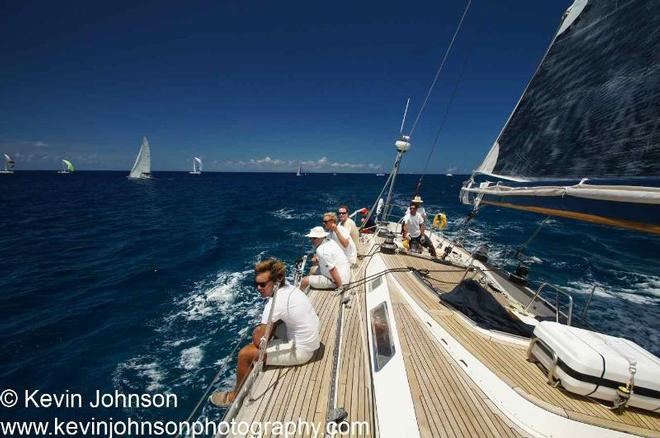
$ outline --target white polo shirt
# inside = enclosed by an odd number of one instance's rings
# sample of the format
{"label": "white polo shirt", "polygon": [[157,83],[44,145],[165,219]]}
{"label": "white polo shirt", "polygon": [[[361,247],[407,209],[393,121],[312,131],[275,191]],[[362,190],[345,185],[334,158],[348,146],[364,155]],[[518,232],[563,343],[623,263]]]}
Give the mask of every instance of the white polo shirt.
{"label": "white polo shirt", "polygon": [[341,247],[334,240],[326,239],[316,248],[316,255],[318,259],[319,267],[319,273],[331,279],[330,270],[335,267],[336,267],[343,284],[350,282],[350,263]]}
{"label": "white polo shirt", "polygon": [[357,250],[355,245],[350,235],[350,231],[343,226],[339,224],[337,226],[337,231],[341,233],[344,238],[347,239],[349,244],[348,247],[343,247],[340,242],[338,237],[335,232],[329,232],[329,238],[336,242],[340,248],[344,253],[351,264],[357,263]]}
{"label": "white polo shirt", "polygon": [[[273,323],[280,320],[285,324],[287,339],[289,341],[294,341],[296,349],[308,351],[316,351],[320,345],[320,321],[308,297],[299,289],[287,283],[277,291],[272,319]],[[261,320],[261,324],[267,324],[273,300],[272,296],[268,300],[264,309]]]}

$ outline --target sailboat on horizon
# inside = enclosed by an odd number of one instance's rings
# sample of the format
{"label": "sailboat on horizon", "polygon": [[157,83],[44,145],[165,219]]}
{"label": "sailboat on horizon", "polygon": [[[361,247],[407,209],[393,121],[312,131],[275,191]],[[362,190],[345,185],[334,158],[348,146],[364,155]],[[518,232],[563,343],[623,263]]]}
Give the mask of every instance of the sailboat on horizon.
{"label": "sailboat on horizon", "polygon": [[15,162],[12,157],[5,153],[4,156],[4,170],[0,170],[0,173],[5,174],[13,174],[14,172]]}
{"label": "sailboat on horizon", "polygon": [[150,145],[146,136],[144,136],[142,142],[141,146],[133,166],[130,173],[127,178],[132,179],[152,179],[151,168]]}
{"label": "sailboat on horizon", "polygon": [[62,169],[57,172],[59,174],[69,174],[74,172],[75,168],[71,161],[66,159],[62,159]]}
{"label": "sailboat on horizon", "polygon": [[303,175],[302,172],[302,167],[300,163],[297,170],[296,176],[299,177]]}
{"label": "sailboat on horizon", "polygon": [[197,157],[193,157],[193,170],[189,172],[189,174],[194,175],[201,175],[202,171],[202,162],[201,158]]}

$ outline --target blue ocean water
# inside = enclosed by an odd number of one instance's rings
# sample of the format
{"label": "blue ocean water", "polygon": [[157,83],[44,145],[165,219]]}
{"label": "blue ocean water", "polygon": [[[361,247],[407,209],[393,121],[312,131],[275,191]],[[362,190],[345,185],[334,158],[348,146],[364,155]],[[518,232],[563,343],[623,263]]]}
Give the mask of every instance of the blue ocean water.
{"label": "blue ocean water", "polygon": [[[233,358],[228,355],[254,322],[263,304],[252,286],[252,264],[271,254],[291,263],[310,247],[303,235],[311,226],[320,225],[321,214],[345,202],[352,210],[372,204],[385,179],[374,175],[312,174],[298,178],[289,174],[157,173],[154,181],[127,181],[125,172],[81,172],[63,176],[50,172],[19,172],[0,176],[0,388],[28,389],[54,393],[81,393],[89,400],[95,391],[176,393],[179,406],[167,409],[26,409],[0,410],[0,417],[46,419],[56,416],[80,420],[92,418],[185,420],[220,365],[229,365],[219,386],[229,386],[233,377]],[[629,338],[660,356],[660,239],[653,236],[560,219],[550,219],[525,252],[532,264],[531,280],[553,282],[576,294],[576,311],[580,311],[593,284],[599,285],[588,315],[589,323],[598,330]],[[531,235],[543,218],[532,214],[484,207],[467,234],[469,247],[487,242],[492,260],[505,267],[515,267],[514,249]],[[428,213],[445,212],[450,220],[447,233],[454,236],[468,209],[457,201],[463,177],[425,176],[422,192]],[[401,174],[397,180],[396,209],[401,214],[419,177]]]}

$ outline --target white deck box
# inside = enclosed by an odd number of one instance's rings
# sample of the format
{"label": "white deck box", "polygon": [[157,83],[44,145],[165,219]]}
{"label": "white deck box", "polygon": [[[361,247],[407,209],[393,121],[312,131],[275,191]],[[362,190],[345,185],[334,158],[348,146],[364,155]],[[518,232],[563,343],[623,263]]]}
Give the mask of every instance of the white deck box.
{"label": "white deck box", "polygon": [[[653,411],[660,412],[660,359],[631,341],[553,322],[543,321],[535,328],[529,355],[540,362],[546,370],[552,370],[551,379],[560,381],[563,388],[570,392],[613,402],[619,398],[616,388],[625,384],[629,381],[631,364],[635,367],[633,395],[627,405]],[[557,365],[553,367],[556,356]]]}

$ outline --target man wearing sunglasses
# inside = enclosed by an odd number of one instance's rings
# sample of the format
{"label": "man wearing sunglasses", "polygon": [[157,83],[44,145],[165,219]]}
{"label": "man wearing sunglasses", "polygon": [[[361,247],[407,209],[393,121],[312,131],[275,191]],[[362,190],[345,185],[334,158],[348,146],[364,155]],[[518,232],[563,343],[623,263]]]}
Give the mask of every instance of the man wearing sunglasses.
{"label": "man wearing sunglasses", "polygon": [[350,264],[346,256],[337,243],[333,240],[328,239],[328,232],[322,227],[318,226],[311,229],[306,236],[310,238],[312,243],[315,248],[315,258],[318,265],[314,266],[310,270],[310,275],[303,278],[300,289],[305,290],[310,286],[315,289],[335,289],[340,287],[344,284],[350,282]]}
{"label": "man wearing sunglasses", "polygon": [[337,213],[339,221],[339,225],[343,226],[347,230],[349,231],[352,240],[357,250],[359,247],[359,231],[355,222],[349,216],[349,208],[345,205],[341,205],[338,209]]}
{"label": "man wearing sunglasses", "polygon": [[[271,257],[255,265],[255,285],[261,296],[268,299],[261,317],[261,323],[253,330],[253,342],[245,346],[239,351],[237,363],[237,382],[235,388],[228,392],[215,392],[209,398],[210,402],[219,407],[227,407],[233,402],[250,370],[253,363],[259,356],[259,343],[266,334],[266,329],[270,318],[273,323],[270,340],[265,355],[265,364],[273,366],[294,366],[308,362],[320,345],[320,321],[308,297],[298,288],[285,282],[286,271],[284,263]],[[271,318],[271,309],[274,300],[274,307]]]}
{"label": "man wearing sunglasses", "polygon": [[323,228],[329,233],[328,237],[339,245],[352,266],[357,263],[357,250],[348,230],[338,224],[337,216],[333,212],[328,212],[323,215]]}

